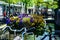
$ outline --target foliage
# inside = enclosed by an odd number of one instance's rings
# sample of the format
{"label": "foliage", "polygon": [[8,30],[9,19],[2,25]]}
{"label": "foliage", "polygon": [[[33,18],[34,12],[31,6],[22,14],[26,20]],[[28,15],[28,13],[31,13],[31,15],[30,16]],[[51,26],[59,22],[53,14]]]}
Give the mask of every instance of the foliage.
{"label": "foliage", "polygon": [[[41,3],[44,7],[46,7],[48,6],[48,8],[53,8],[54,9],[58,8],[57,1],[49,0],[46,1],[46,2],[43,0],[10,0],[10,3],[15,3],[15,4],[19,2],[23,2],[24,3],[26,8],[28,7],[32,7],[34,5],[39,7]],[[2,0],[0,1],[4,1],[8,3],[9,3],[9,0]]]}
{"label": "foliage", "polygon": [[35,15],[31,15],[33,16],[36,29],[34,32],[35,35],[42,35],[44,32],[44,26],[45,24],[43,18],[45,16],[37,15],[33,14]]}
{"label": "foliage", "polygon": [[21,1],[19,0],[1,0],[6,2],[9,3],[16,3]]}

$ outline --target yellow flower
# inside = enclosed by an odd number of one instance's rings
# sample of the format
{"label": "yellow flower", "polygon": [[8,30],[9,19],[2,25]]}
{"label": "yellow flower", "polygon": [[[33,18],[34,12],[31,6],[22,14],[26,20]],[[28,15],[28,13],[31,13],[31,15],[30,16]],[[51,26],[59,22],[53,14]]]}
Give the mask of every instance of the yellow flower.
{"label": "yellow flower", "polygon": [[16,21],[17,23],[21,21],[19,20]]}
{"label": "yellow flower", "polygon": [[32,23],[31,26],[35,25],[35,23]]}
{"label": "yellow flower", "polygon": [[16,16],[14,16],[15,21],[18,17]]}
{"label": "yellow flower", "polygon": [[9,19],[12,21],[14,21],[14,18],[12,17]]}

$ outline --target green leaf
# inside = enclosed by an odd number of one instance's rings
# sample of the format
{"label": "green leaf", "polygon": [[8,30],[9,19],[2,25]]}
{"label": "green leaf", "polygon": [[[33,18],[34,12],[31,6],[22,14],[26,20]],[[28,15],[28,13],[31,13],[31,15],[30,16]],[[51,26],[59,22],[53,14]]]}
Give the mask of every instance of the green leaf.
{"label": "green leaf", "polygon": [[9,3],[16,3],[21,1],[19,0],[1,0],[6,2]]}
{"label": "green leaf", "polygon": [[54,9],[58,8],[58,5],[53,5],[52,8]]}
{"label": "green leaf", "polygon": [[37,0],[40,2],[44,2],[44,0]]}

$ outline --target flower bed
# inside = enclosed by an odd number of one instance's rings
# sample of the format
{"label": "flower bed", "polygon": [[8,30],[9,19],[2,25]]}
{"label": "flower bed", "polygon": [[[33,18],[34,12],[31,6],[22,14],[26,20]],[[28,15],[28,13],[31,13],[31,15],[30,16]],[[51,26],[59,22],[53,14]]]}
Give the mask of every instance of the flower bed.
{"label": "flower bed", "polygon": [[40,35],[44,33],[44,28],[45,22],[44,24],[43,16],[39,15],[32,14],[32,15],[25,14],[21,14],[18,16],[12,16],[9,18],[8,18],[6,22],[8,26],[10,26],[14,29],[21,29],[22,27],[26,27],[28,29],[34,27],[35,27],[35,30],[33,31],[35,35],[36,34]]}

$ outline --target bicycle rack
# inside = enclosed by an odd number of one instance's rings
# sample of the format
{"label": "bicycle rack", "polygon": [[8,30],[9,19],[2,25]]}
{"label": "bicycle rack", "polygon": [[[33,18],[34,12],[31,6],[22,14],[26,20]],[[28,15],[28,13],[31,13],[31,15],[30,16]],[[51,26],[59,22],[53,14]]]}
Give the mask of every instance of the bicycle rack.
{"label": "bicycle rack", "polygon": [[22,32],[22,40],[24,40],[24,34],[25,34],[27,30],[26,27],[23,28],[19,30],[15,30],[17,29],[13,30],[10,26],[8,26],[2,29],[4,31],[3,34],[6,30],[4,29],[8,28],[12,31],[14,31],[14,36],[16,36],[16,32],[20,32],[24,30],[24,32]]}

